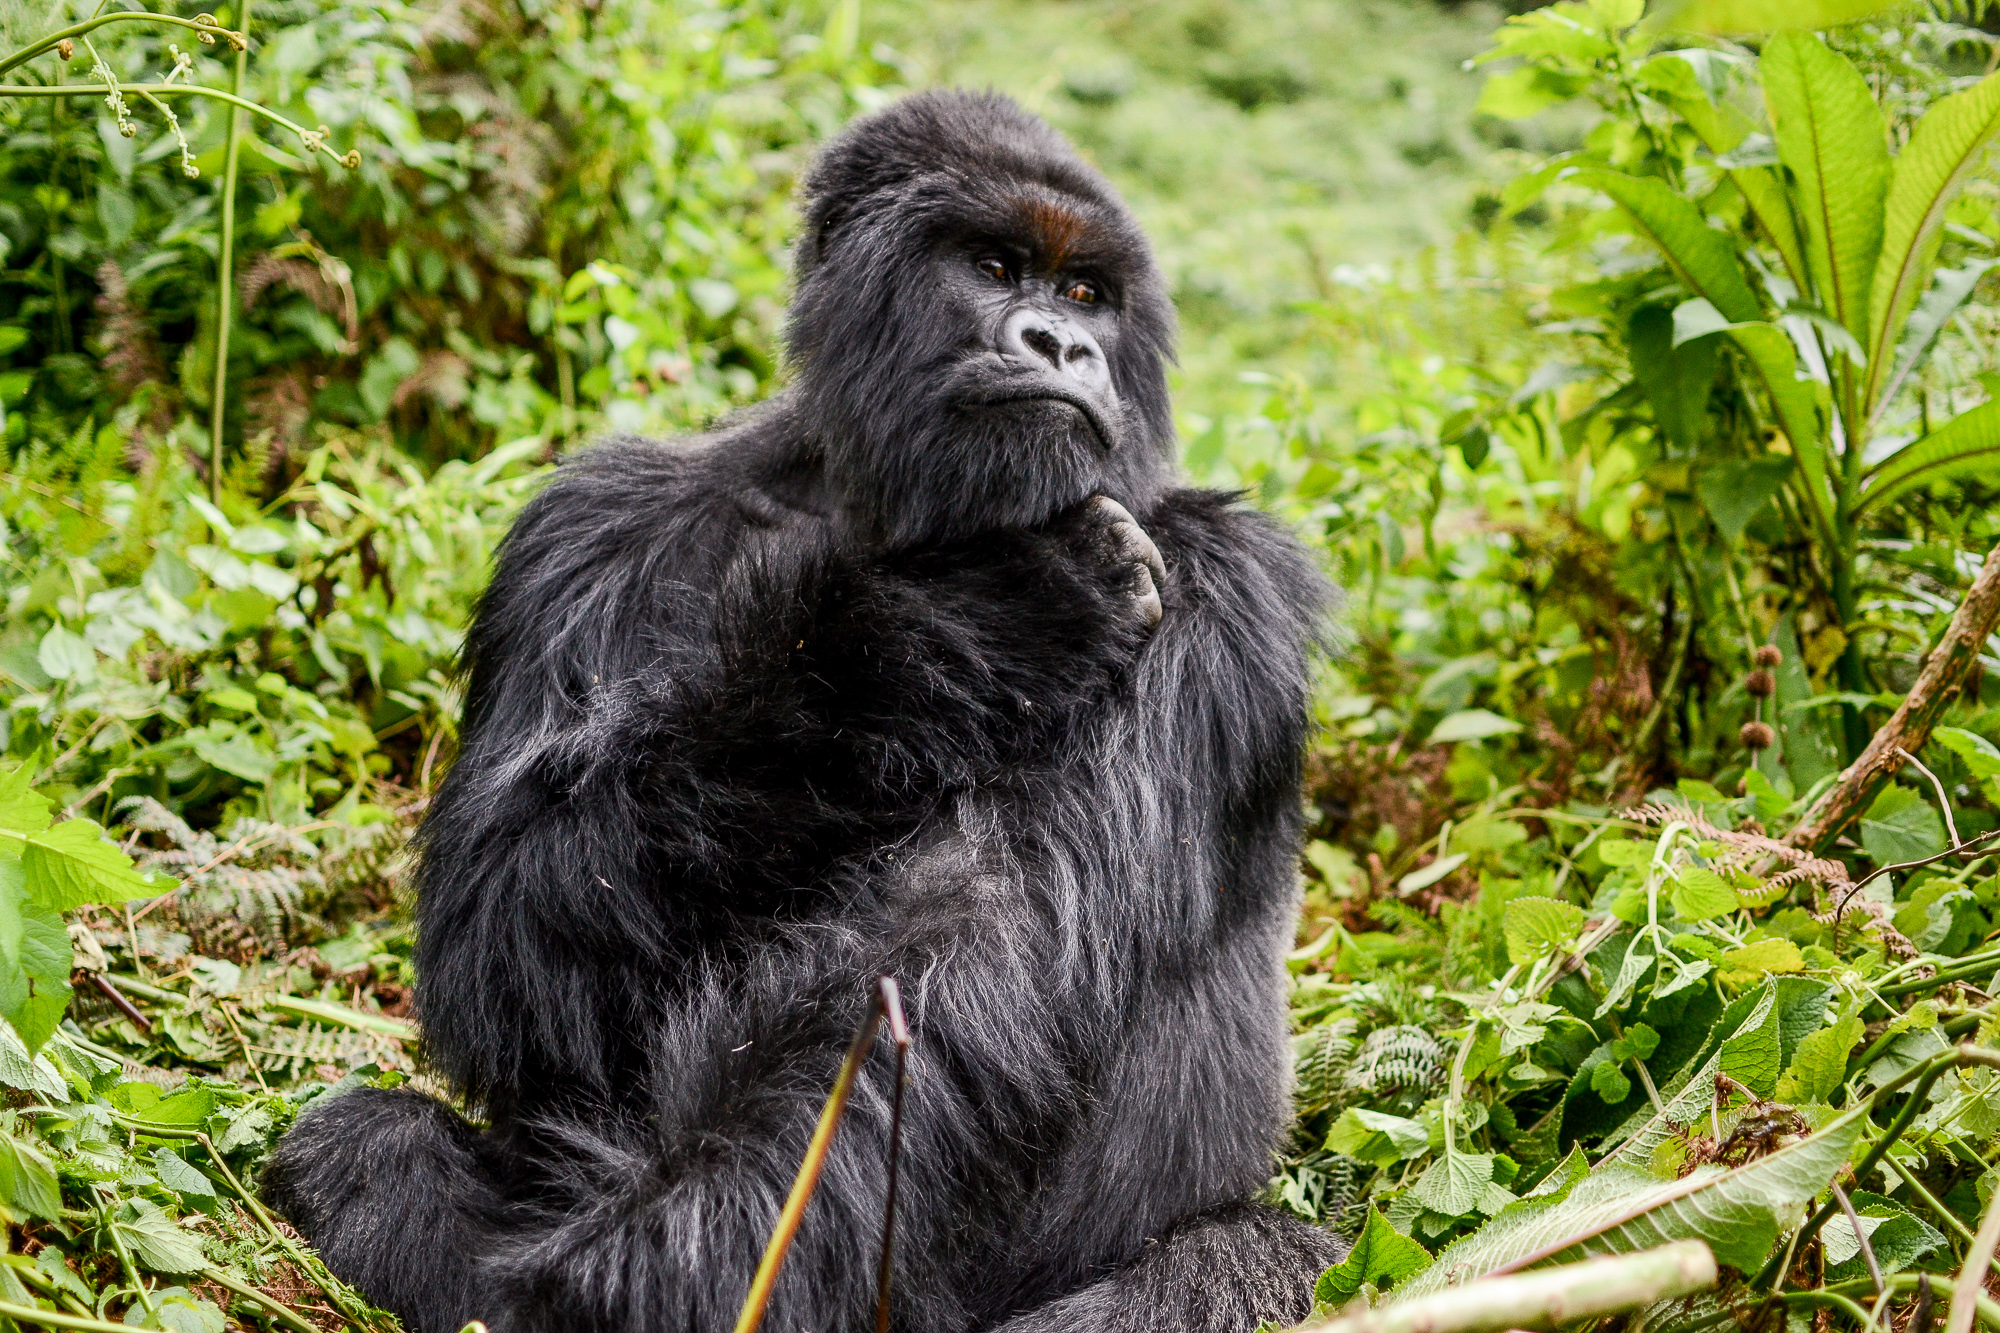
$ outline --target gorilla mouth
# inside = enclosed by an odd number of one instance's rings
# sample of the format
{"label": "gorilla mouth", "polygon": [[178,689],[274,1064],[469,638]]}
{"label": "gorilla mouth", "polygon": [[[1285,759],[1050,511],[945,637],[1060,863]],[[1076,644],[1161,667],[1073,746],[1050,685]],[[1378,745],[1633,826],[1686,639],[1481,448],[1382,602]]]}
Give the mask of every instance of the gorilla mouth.
{"label": "gorilla mouth", "polygon": [[1089,396],[1059,385],[1040,383],[1022,386],[1016,390],[983,395],[976,401],[979,406],[999,406],[1016,403],[1040,402],[1059,403],[1075,409],[1089,426],[1099,445],[1106,453],[1115,449],[1117,436],[1102,404]]}

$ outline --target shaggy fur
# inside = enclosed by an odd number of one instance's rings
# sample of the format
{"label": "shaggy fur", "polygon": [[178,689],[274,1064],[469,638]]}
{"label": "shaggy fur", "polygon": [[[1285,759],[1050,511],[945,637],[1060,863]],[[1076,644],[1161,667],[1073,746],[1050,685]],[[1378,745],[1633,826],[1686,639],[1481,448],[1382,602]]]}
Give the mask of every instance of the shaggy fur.
{"label": "shaggy fur", "polygon": [[[709,1333],[730,1328],[875,976],[900,977],[914,1030],[896,1246],[894,1324],[911,1333],[1237,1333],[1302,1316],[1336,1239],[1249,1199],[1266,1179],[1289,1088],[1281,958],[1294,917],[1307,668],[1328,590],[1294,541],[1221,495],[1173,488],[1165,377],[1172,316],[1144,240],[1108,185],[1043,124],[1000,98],[926,93],[856,125],[826,150],[807,182],[788,390],[716,434],[685,442],[611,441],[571,459],[516,523],[471,632],[463,746],[422,830],[418,1000],[430,1061],[489,1121],[483,1132],[414,1092],[355,1092],[310,1111],[280,1146],[265,1188],[337,1272],[422,1332],[580,1330]],[[866,1065],[764,1322],[775,1333],[869,1329],[885,1176],[890,1056]],[[1163,619],[1150,623],[1151,579],[1099,494],[1127,507],[1164,556]],[[1053,371],[1007,342],[1000,327],[1024,310],[1072,340]]]}

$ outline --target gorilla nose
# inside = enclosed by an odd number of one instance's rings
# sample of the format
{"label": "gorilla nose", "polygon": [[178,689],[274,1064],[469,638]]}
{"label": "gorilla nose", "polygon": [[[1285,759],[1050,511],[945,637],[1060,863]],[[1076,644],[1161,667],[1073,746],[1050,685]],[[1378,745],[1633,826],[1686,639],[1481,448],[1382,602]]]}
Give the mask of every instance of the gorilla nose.
{"label": "gorilla nose", "polygon": [[1101,349],[1089,332],[1070,321],[1033,308],[1020,308],[1008,317],[1001,331],[1001,351],[1031,364],[1044,364],[1066,378],[1077,382],[1080,387],[1101,392],[1108,384],[1108,369]]}

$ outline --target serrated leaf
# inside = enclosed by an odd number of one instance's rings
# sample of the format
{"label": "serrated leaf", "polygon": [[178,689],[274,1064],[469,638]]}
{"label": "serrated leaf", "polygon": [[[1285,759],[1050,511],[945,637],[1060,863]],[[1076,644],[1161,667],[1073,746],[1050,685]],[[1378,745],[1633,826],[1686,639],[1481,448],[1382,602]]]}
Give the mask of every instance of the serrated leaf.
{"label": "serrated leaf", "polygon": [[39,833],[48,827],[52,802],[32,789],[30,782],[32,774],[29,765],[21,764],[0,773],[0,830],[23,834]]}
{"label": "serrated leaf", "polygon": [[1871,288],[1868,351],[1869,379],[1864,401],[1872,405],[1890,372],[1890,357],[1904,320],[1931,282],[1947,208],[1984,157],[1984,150],[2000,127],[2000,75],[1993,75],[1973,87],[1940,100],[1921,118],[1894,164],[1885,203],[1882,246]]}
{"label": "serrated leaf", "polygon": [[1571,943],[1585,918],[1584,912],[1572,904],[1548,897],[1530,895],[1509,901],[1503,910],[1503,927],[1509,960],[1513,964],[1526,965]]}
{"label": "serrated leaf", "polygon": [[1700,867],[1688,866],[1679,870],[1670,898],[1676,916],[1685,921],[1698,921],[1734,912],[1739,905],[1736,893],[1732,886],[1714,871]]}
{"label": "serrated leaf", "polygon": [[1590,1081],[1591,1088],[1606,1104],[1615,1105],[1624,1102],[1630,1095],[1632,1088],[1631,1080],[1624,1075],[1617,1061],[1607,1059],[1593,1068]]}
{"label": "serrated leaf", "polygon": [[1595,846],[1601,860],[1608,866],[1648,865],[1654,854],[1654,844],[1628,839],[1599,841]]}
{"label": "serrated leaf", "polygon": [[1933,739],[1958,756],[1975,779],[1984,779],[2000,776],[2000,749],[1977,734],[1964,729],[1952,727],[1939,727],[1933,733]]}
{"label": "serrated leaf", "polygon": [[1765,939],[1725,951],[1718,963],[1723,972],[1754,976],[1771,973],[1795,973],[1804,969],[1803,956],[1796,945],[1785,939]]}
{"label": "serrated leaf", "polygon": [[1494,1159],[1493,1155],[1462,1152],[1447,1152],[1429,1167],[1413,1189],[1416,1198],[1434,1212],[1454,1217],[1474,1210],[1493,1182]]}
{"label": "serrated leaf", "polygon": [[1867,339],[1870,291],[1883,240],[1883,203],[1891,173],[1882,114],[1863,76],[1815,35],[1787,31],[1767,42],[1759,65],[1778,152],[1794,177],[1799,212],[1804,223],[1807,262],[1822,306],[1859,339]]}
{"label": "serrated leaf", "polygon": [[61,1220],[61,1197],[55,1167],[34,1145],[11,1135],[0,1134],[0,1195],[16,1215],[27,1214],[53,1222]]}
{"label": "serrated leaf", "polygon": [[1852,1223],[1844,1216],[1835,1216],[1826,1223],[1822,1234],[1827,1262],[1831,1266],[1843,1263],[1859,1255],[1861,1236],[1871,1237],[1886,1219],[1864,1216],[1859,1217],[1860,1226],[1858,1234]]}
{"label": "serrated leaf", "polygon": [[1944,827],[1934,807],[1916,792],[1906,787],[1891,784],[1884,787],[1861,817],[1860,829],[1863,846],[1870,858],[1879,866],[1922,859],[1944,851],[1947,845]]}
{"label": "serrated leaf", "polygon": [[168,1147],[160,1147],[153,1153],[153,1163],[161,1184],[183,1197],[214,1198],[216,1193],[214,1185],[207,1176]]}
{"label": "serrated leaf", "polygon": [[[1944,1248],[1944,1236],[1927,1223],[1890,1199],[1864,1191],[1856,1191],[1851,1200],[1869,1232],[1870,1246],[1882,1271],[1887,1274],[1905,1270],[1921,1259]],[[1845,1219],[1837,1216],[1828,1223],[1828,1282],[1863,1278],[1868,1276],[1865,1261],[1858,1255],[1858,1248],[1843,1261],[1834,1259],[1835,1246],[1831,1236],[1835,1223],[1844,1223]]]}
{"label": "serrated leaf", "polygon": [[[1448,1246],[1429,1269],[1406,1282],[1391,1299],[1400,1304],[1481,1277],[1504,1264],[1544,1258],[1566,1262],[1598,1254],[1632,1252],[1687,1238],[1708,1242],[1718,1262],[1754,1272],[1780,1234],[1800,1224],[1807,1206],[1845,1163],[1861,1131],[1866,1105],[1848,1111],[1818,1132],[1737,1169],[1703,1168],[1684,1178],[1665,1182],[1645,1171],[1621,1165],[1601,1166],[1551,1206],[1527,1198],[1504,1210],[1479,1231]],[[1702,1095],[1713,1096],[1712,1083]]]}
{"label": "serrated leaf", "polygon": [[197,1237],[179,1227],[156,1205],[144,1199],[132,1198],[123,1202],[113,1223],[123,1241],[138,1262],[157,1272],[180,1275],[198,1273],[208,1264]]}
{"label": "serrated leaf", "polygon": [[[1754,1026],[1747,1023],[1719,1046],[1715,1064],[1718,1070],[1763,1097],[1773,1093],[1783,1065],[1779,1017],[1775,986],[1767,980],[1766,987],[1772,997],[1772,1005],[1762,1011],[1762,1016]],[[1712,1083],[1704,1095],[1712,1095]]]}
{"label": "serrated leaf", "polygon": [[1384,1166],[1423,1155],[1429,1148],[1429,1133],[1421,1123],[1395,1115],[1351,1107],[1337,1119],[1328,1134],[1325,1145],[1328,1151],[1355,1158],[1371,1165]]}
{"label": "serrated leaf", "polygon": [[117,904],[141,897],[157,896],[161,891],[154,881],[132,870],[132,860],[104,837],[103,830],[93,821],[79,818],[66,821],[27,838],[22,857],[29,899],[53,912],[63,912],[90,903]]}
{"label": "serrated leaf", "polygon": [[1646,239],[1654,244],[1693,294],[1710,302],[1726,321],[1733,323],[1759,320],[1761,312],[1728,237],[1706,224],[1697,206],[1657,178],[1641,178],[1601,169],[1584,169],[1571,178],[1578,184],[1602,192],[1619,204]]}
{"label": "serrated leaf", "polygon": [[38,1051],[59,1024],[73,994],[68,980],[74,957],[68,932],[59,914],[37,903],[25,900],[15,903],[20,929],[17,956],[11,965],[0,966],[0,1016],[4,1016],[30,1052]]}
{"label": "serrated leaf", "polygon": [[1778,1091],[1780,1099],[1793,1102],[1827,1103],[1846,1082],[1846,1061],[1863,1034],[1864,1026],[1859,1016],[1848,1016],[1802,1039]]}
{"label": "serrated leaf", "polygon": [[1428,1268],[1432,1261],[1431,1255],[1416,1241],[1399,1233],[1373,1206],[1346,1259],[1322,1273],[1315,1286],[1315,1300],[1337,1308],[1352,1300],[1364,1282],[1381,1290],[1404,1281]]}
{"label": "serrated leaf", "polygon": [[1959,477],[1991,475],[2000,465],[2000,399],[1990,399],[1887,457],[1872,468],[1856,512],[1883,504],[1918,486]]}

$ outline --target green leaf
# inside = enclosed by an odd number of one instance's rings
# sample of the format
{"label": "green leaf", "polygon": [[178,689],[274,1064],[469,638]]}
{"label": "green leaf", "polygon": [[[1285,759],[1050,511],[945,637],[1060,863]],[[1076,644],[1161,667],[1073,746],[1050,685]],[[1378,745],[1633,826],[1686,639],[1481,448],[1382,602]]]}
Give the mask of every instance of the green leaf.
{"label": "green leaf", "polygon": [[1488,710],[1475,708],[1450,714],[1440,721],[1431,733],[1428,744],[1440,744],[1471,740],[1478,740],[1522,731],[1522,724],[1493,713]]}
{"label": "green leaf", "polygon": [[1706,224],[1697,206],[1657,178],[1634,177],[1602,169],[1584,169],[1573,178],[1579,184],[1606,194],[1622,207],[1645,238],[1654,243],[1692,293],[1710,302],[1728,322],[1757,321],[1761,312],[1727,236]]}
{"label": "green leaf", "polygon": [[1589,1086],[1605,1103],[1614,1105],[1622,1103],[1629,1097],[1632,1085],[1630,1079],[1624,1075],[1618,1062],[1608,1059],[1593,1067]]}
{"label": "green leaf", "polygon": [[95,822],[77,817],[27,837],[22,859],[26,875],[26,889],[29,900],[57,913],[91,903],[116,904],[142,897],[156,896],[164,890],[153,880],[131,870],[132,860],[123,854]]}
{"label": "green leaf", "polygon": [[1422,1155],[1429,1150],[1429,1133],[1421,1123],[1403,1117],[1351,1107],[1336,1120],[1326,1139],[1326,1150],[1358,1159],[1370,1165],[1383,1166]]}
{"label": "green leaf", "polygon": [[1425,1270],[1433,1262],[1429,1252],[1414,1240],[1399,1233],[1371,1206],[1366,1222],[1344,1261],[1326,1270],[1315,1283],[1315,1300],[1337,1308],[1352,1300],[1364,1283],[1384,1290]]}
{"label": "green leaf", "polygon": [[1696,489],[1697,494],[1723,538],[1732,543],[1740,540],[1748,524],[1781,490],[1793,471],[1794,459],[1780,455],[1743,460],[1729,460],[1702,467]]}
{"label": "green leaf", "polygon": [[1719,968],[1724,972],[1755,976],[1768,973],[1790,973],[1804,970],[1803,958],[1797,946],[1788,939],[1765,939],[1723,952]]}
{"label": "green leaf", "polygon": [[1788,32],[1774,37],[1764,48],[1760,66],[1776,146],[1795,180],[1798,210],[1804,222],[1807,262],[1822,306],[1859,339],[1867,340],[1870,291],[1883,240],[1883,202],[1891,174],[1883,117],[1865,80],[1852,64],[1810,33]]}
{"label": "green leaf", "polygon": [[[1843,1166],[1860,1133],[1867,1107],[1850,1110],[1816,1133],[1732,1171],[1706,1166],[1682,1179],[1663,1182],[1648,1172],[1624,1165],[1603,1166],[1549,1201],[1529,1197],[1507,1207],[1477,1232],[1447,1247],[1432,1266],[1397,1289],[1394,1302],[1413,1300],[1477,1278],[1504,1264],[1543,1256],[1565,1262],[1598,1254],[1631,1252],[1690,1237],[1708,1242],[1718,1262],[1754,1272],[1780,1234],[1800,1224],[1807,1206]],[[1699,1090],[1703,1097],[1713,1097],[1713,1083]]]}
{"label": "green leaf", "polygon": [[32,770],[28,764],[22,764],[0,773],[0,830],[22,834],[39,833],[49,826],[52,801],[33,791],[30,785]]}
{"label": "green leaf", "polygon": [[[0,961],[0,1015],[5,1017],[30,1052],[38,1051],[59,1024],[73,994],[68,979],[73,963],[73,952],[67,930],[59,914],[39,904],[20,897],[11,902],[20,926],[16,958]],[[11,897],[10,887],[0,882],[0,897]]]}
{"label": "green leaf", "polygon": [[206,1199],[216,1197],[215,1187],[208,1177],[171,1149],[163,1146],[155,1150],[153,1157],[154,1166],[161,1183],[169,1189],[182,1196]]}
{"label": "green leaf", "polygon": [[1976,733],[1953,727],[1939,727],[1933,733],[1933,739],[1958,756],[1975,779],[2000,777],[2000,749]]}
{"label": "green leaf", "polygon": [[61,1220],[61,1198],[55,1167],[33,1144],[12,1135],[0,1134],[0,1193],[14,1213],[31,1215],[53,1223]]}
{"label": "green leaf", "polygon": [[135,1117],[157,1125],[190,1128],[199,1128],[215,1113],[215,1096],[209,1089],[197,1086],[185,1088],[134,1112]]}
{"label": "green leaf", "polygon": [[1874,465],[1865,481],[1865,489],[1855,507],[1856,515],[1893,500],[1914,487],[1956,477],[1989,476],[2000,469],[2000,399],[1989,399]]}
{"label": "green leaf", "polygon": [[[1773,1093],[1783,1065],[1779,1010],[1776,1001],[1776,986],[1767,981],[1765,989],[1772,997],[1771,1003],[1753,1025],[1748,1021],[1732,1036],[1721,1043],[1715,1061],[1716,1069],[1748,1087],[1759,1096],[1768,1096]],[[1702,1095],[1713,1096],[1713,1081]]]}
{"label": "green leaf", "polygon": [[1890,372],[1890,357],[1905,318],[1930,284],[1948,207],[1984,156],[1984,151],[2000,127],[2000,75],[1993,75],[1967,90],[1940,100],[1922,117],[1895,163],[1885,204],[1882,246],[1871,288],[1867,349],[1869,378],[1864,401],[1871,406]]}
{"label": "green leaf", "polygon": [[194,1274],[208,1265],[197,1237],[178,1227],[160,1207],[144,1199],[128,1198],[120,1207],[113,1223],[121,1239],[138,1262],[155,1271],[172,1274]]}
{"label": "green leaf", "polygon": [[1970,259],[1959,268],[1935,270],[1930,286],[1904,324],[1897,349],[1894,371],[1887,385],[1877,394],[1876,411],[1894,398],[1903,383],[1926,359],[1940,332],[1968,299],[1986,272],[2000,262],[1997,258]]}
{"label": "green leaf", "polygon": [[75,680],[81,683],[94,679],[96,671],[96,655],[83,639],[58,624],[53,626],[43,635],[38,648],[37,661],[46,674],[56,680]]}
{"label": "green leaf", "polygon": [[1850,1015],[1801,1039],[1788,1071],[1778,1086],[1778,1097],[1789,1102],[1826,1103],[1846,1083],[1846,1060],[1863,1035],[1864,1025],[1859,1017]]}
{"label": "green leaf", "polygon": [[1913,789],[1892,784],[1882,789],[1860,820],[1862,843],[1869,857],[1879,866],[1923,859],[1943,851],[1947,846],[1945,829],[1934,807]]}
{"label": "green leaf", "polygon": [[1713,870],[1690,866],[1679,870],[1670,898],[1676,916],[1685,921],[1697,921],[1728,914],[1737,910],[1739,902],[1734,888]]}
{"label": "green leaf", "polygon": [[1402,876],[1398,881],[1397,888],[1400,893],[1410,893],[1438,882],[1463,865],[1469,858],[1469,853],[1457,853],[1438,858],[1428,865]]}
{"label": "green leaf", "polygon": [[1574,905],[1544,896],[1526,896],[1508,901],[1503,910],[1503,926],[1509,960],[1513,964],[1527,965],[1571,942],[1585,918],[1585,913]]}
{"label": "green leaf", "polygon": [[[1869,1192],[1856,1191],[1851,1199],[1869,1234],[1870,1246],[1883,1273],[1888,1274],[1908,1269],[1918,1260],[1945,1248],[1943,1235],[1892,1200]],[[1866,1261],[1860,1257],[1858,1245],[1852,1244],[1852,1228],[1846,1226],[1844,1217],[1834,1217],[1827,1225],[1828,1282],[1867,1277]],[[1837,1243],[1836,1232],[1846,1232]]]}
{"label": "green leaf", "polygon": [[1819,30],[1849,24],[1903,7],[1892,0],[1689,0],[1683,4],[1666,8],[1666,19],[1674,29],[1718,35],[1760,33],[1791,29]]}
{"label": "green leaf", "polygon": [[1459,1151],[1446,1153],[1429,1167],[1413,1189],[1414,1196],[1432,1211],[1455,1217],[1471,1211],[1480,1203],[1493,1180],[1494,1156]]}
{"label": "green leaf", "polygon": [[1698,1118],[1705,1118],[1714,1095],[1714,1075],[1722,1068],[1723,1048],[1766,1027],[1770,1028],[1770,1067],[1774,1078],[1781,1063],[1778,1010],[1779,1002],[1776,983],[1768,983],[1756,991],[1737,998],[1717,1021],[1707,1040],[1715,1044],[1694,1074],[1681,1083],[1681,1090],[1668,1096],[1665,1107],[1624,1135],[1601,1161],[1600,1166],[1620,1165],[1640,1169],[1647,1168],[1660,1145]]}

